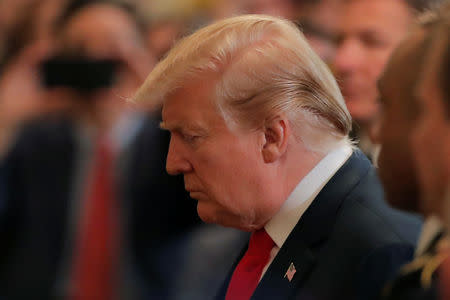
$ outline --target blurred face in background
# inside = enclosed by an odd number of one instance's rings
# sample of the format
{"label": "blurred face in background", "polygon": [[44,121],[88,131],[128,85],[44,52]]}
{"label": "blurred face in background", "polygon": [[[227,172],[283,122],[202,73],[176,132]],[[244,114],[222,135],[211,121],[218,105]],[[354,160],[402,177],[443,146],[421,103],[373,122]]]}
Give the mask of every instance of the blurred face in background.
{"label": "blurred face in background", "polygon": [[450,101],[448,93],[450,48],[449,44],[448,29],[442,26],[441,30],[436,32],[421,74],[421,79],[416,86],[417,98],[420,110],[420,114],[412,135],[411,146],[420,184],[422,200],[421,207],[423,212],[440,216],[443,220],[447,220],[443,204],[446,194],[450,192]]}
{"label": "blurred face in background", "polygon": [[291,0],[246,0],[246,4],[244,9],[246,13],[260,14],[264,14],[281,17],[291,19],[293,15],[293,6]]}
{"label": "blurred face in background", "polygon": [[121,114],[127,104],[126,99],[132,96],[137,88],[141,84],[152,67],[152,59],[144,46],[142,38],[135,22],[127,12],[113,5],[103,4],[93,4],[82,8],[68,20],[61,34],[61,43],[62,51],[71,53],[75,55],[83,55],[95,59],[112,59],[119,62],[116,72],[115,84],[109,89],[102,90],[92,96],[101,101],[88,101],[96,105],[96,110],[106,124],[112,124]]}
{"label": "blurred face in background", "polygon": [[394,206],[406,210],[419,211],[419,193],[417,175],[413,163],[410,142],[412,131],[417,121],[418,113],[418,108],[412,87],[416,85],[418,75],[421,69],[421,62],[423,51],[424,31],[418,30],[396,50],[379,81],[381,113],[377,126],[379,129],[376,134],[376,142],[382,145],[379,157],[379,174],[384,186],[387,200]]}
{"label": "blurred face in background", "polygon": [[134,92],[136,88],[140,85],[152,66],[152,61],[145,48],[141,37],[135,22],[126,12],[119,8],[112,5],[104,4],[89,5],[79,11],[69,20],[63,33],[63,48],[75,51],[93,58],[105,59],[106,58],[119,60],[122,64],[119,70],[118,87],[114,88],[120,96],[131,96]]}
{"label": "blurred face in background", "polygon": [[209,15],[214,19],[217,20],[241,14],[263,14],[291,19],[295,16],[295,8],[294,1],[290,0],[217,0],[210,3],[214,3],[211,8]]}
{"label": "blurred face in background", "polygon": [[296,11],[297,15],[295,19],[299,21],[301,29],[313,49],[327,64],[331,65],[334,59],[337,47],[336,43],[337,33],[338,35],[337,28],[340,20],[339,17],[342,4],[342,0],[322,0],[320,1],[300,2]]}
{"label": "blurred face in background", "polygon": [[414,18],[404,0],[348,0],[343,3],[341,19],[339,27],[339,42],[334,64],[335,73],[342,90],[348,108],[354,120],[361,124],[370,123],[378,111],[376,82],[382,71],[392,51],[404,37]]}

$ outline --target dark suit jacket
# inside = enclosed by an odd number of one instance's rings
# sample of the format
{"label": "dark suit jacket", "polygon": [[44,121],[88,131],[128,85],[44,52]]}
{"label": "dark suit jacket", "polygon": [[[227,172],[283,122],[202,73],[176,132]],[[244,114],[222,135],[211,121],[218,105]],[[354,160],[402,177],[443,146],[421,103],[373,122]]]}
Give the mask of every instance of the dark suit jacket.
{"label": "dark suit jacket", "polygon": [[[383,200],[383,192],[374,170],[367,158],[359,151],[355,152],[324,187],[296,225],[258,285],[251,299],[300,299],[304,300],[341,299],[376,299],[384,283],[393,276],[400,265],[412,258],[413,249],[417,239],[421,224],[419,219],[388,207]],[[295,266],[296,272],[291,282],[284,277],[291,263]],[[228,277],[217,298],[224,299],[232,271]],[[368,273],[365,266],[374,263],[380,267],[376,274]],[[365,289],[357,288],[365,284]]]}
{"label": "dark suit jacket", "polygon": [[[75,131],[75,124],[71,118],[51,115],[32,122],[24,127],[9,155],[0,164],[0,273],[0,299],[54,299],[57,292],[57,287],[64,275],[64,265],[70,261],[71,250],[71,241],[69,223],[71,205],[70,200],[73,195],[76,167],[76,157],[79,150]],[[183,179],[179,177],[169,177],[165,171],[165,159],[168,147],[169,135],[158,128],[158,121],[151,117],[147,117],[131,145],[120,160],[120,179],[116,186],[118,198],[122,205],[122,220],[128,220],[124,226],[124,243],[127,253],[135,267],[136,275],[145,282],[141,286],[146,287],[148,282],[157,282],[158,277],[153,272],[150,252],[170,238],[199,223],[195,213],[196,203],[190,199],[184,189]],[[176,221],[168,222],[169,218]]]}

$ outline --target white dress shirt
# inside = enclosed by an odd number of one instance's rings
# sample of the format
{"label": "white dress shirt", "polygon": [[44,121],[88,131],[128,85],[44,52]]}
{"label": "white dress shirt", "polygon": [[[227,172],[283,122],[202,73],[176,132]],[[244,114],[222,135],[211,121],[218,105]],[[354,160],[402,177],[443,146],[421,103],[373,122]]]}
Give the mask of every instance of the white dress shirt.
{"label": "white dress shirt", "polygon": [[261,279],[291,232],[294,228],[304,213],[311,204],[321,190],[348,159],[352,153],[352,147],[346,144],[337,148],[326,155],[298,184],[277,213],[264,227],[266,231],[273,240],[275,244],[271,251],[269,260],[262,272]]}

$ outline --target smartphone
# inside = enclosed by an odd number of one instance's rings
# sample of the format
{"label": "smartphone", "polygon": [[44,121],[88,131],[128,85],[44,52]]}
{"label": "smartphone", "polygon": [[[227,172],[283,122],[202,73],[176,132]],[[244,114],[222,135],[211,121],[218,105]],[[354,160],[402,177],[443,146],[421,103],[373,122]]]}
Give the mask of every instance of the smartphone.
{"label": "smartphone", "polygon": [[111,87],[114,83],[116,78],[116,71],[118,63],[116,60],[108,59],[95,59],[84,57],[52,57],[42,62],[40,67],[42,82],[44,86],[48,88],[63,87],[71,88],[83,92],[91,92],[99,89]]}

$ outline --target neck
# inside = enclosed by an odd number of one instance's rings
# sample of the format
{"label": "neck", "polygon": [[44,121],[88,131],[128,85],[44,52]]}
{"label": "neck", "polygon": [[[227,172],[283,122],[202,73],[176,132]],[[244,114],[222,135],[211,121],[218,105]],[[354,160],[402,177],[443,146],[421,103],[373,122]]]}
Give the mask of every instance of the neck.
{"label": "neck", "polygon": [[286,200],[295,188],[312,169],[326,156],[326,154],[314,151],[307,149],[301,145],[297,149],[293,149],[291,155],[286,159],[285,168],[285,174],[284,199]]}

